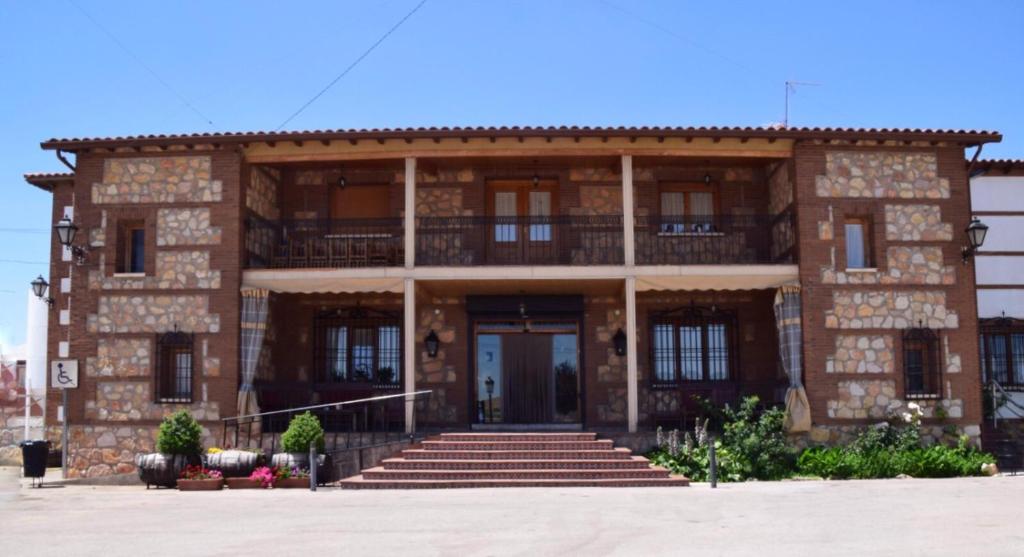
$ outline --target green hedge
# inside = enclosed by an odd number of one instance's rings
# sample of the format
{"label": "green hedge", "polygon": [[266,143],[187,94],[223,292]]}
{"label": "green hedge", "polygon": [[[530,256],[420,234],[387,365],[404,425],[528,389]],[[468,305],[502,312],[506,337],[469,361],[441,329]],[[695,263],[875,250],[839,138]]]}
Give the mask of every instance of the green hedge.
{"label": "green hedge", "polygon": [[886,447],[874,447],[863,449],[855,446],[810,448],[804,451],[798,459],[797,468],[800,473],[835,479],[862,479],[891,478],[902,475],[918,478],[941,478],[983,475],[982,466],[995,461],[993,456],[968,446],[964,438],[956,448],[938,444],[925,447],[906,448]]}

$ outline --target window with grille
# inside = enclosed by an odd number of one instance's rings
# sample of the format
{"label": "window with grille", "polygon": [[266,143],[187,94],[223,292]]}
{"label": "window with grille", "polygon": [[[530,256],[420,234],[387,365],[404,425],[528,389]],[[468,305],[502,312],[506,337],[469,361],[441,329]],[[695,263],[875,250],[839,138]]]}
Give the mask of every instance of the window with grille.
{"label": "window with grille", "polygon": [[314,328],[316,337],[315,346],[318,381],[322,383],[367,383],[386,388],[398,388],[402,383],[402,359],[401,355],[402,335],[399,317],[395,314],[357,307],[331,310],[317,315]]}
{"label": "window with grille", "polygon": [[1007,390],[1024,390],[1024,320],[1008,318],[981,319],[980,351],[982,374],[985,382],[994,380]]}
{"label": "window with grille", "polygon": [[176,330],[161,335],[157,338],[156,401],[163,403],[190,403],[193,399],[193,353],[193,335]]}
{"label": "window with grille", "polygon": [[933,329],[919,327],[904,330],[903,337],[903,363],[906,398],[937,398],[941,396],[941,385],[939,343],[939,336]]}
{"label": "window with grille", "polygon": [[688,382],[711,381],[727,381],[735,379],[735,316],[732,312],[696,307],[684,308],[653,317],[651,327],[651,357],[652,381],[655,386],[675,386]]}

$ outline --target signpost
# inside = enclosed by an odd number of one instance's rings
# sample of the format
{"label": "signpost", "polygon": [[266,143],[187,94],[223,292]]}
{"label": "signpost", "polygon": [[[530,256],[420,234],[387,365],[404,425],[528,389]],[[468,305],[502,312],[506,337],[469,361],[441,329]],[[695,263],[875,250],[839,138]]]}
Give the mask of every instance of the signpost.
{"label": "signpost", "polygon": [[68,439],[69,433],[68,414],[68,390],[78,388],[78,360],[56,360],[51,362],[50,387],[62,390],[62,401],[60,417],[62,424],[62,475],[66,480],[68,468]]}

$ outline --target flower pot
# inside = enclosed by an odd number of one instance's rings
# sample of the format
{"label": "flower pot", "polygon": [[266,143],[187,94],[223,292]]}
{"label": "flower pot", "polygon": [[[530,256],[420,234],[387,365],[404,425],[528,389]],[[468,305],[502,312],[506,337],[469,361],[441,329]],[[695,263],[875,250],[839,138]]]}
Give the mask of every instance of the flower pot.
{"label": "flower pot", "polygon": [[232,478],[225,478],[225,482],[228,488],[233,490],[236,489],[259,489],[263,488],[262,482],[259,480],[246,478],[234,477]]}
{"label": "flower pot", "polygon": [[189,464],[198,464],[199,458],[192,455],[175,455],[159,453],[137,454],[135,460],[140,480],[148,486],[155,486],[173,488],[182,472]]}
{"label": "flower pot", "polygon": [[179,479],[177,481],[177,486],[179,491],[209,491],[222,490],[225,481],[221,478],[214,478],[212,479],[197,479],[193,480]]}
{"label": "flower pot", "polygon": [[310,478],[306,477],[307,478],[288,478],[275,480],[274,484],[274,488],[283,488],[287,489],[294,488],[301,488],[310,489]]}
{"label": "flower pot", "polygon": [[[310,471],[309,457],[308,453],[278,453],[271,456],[271,467],[282,468],[295,468]],[[319,484],[325,484],[332,481],[333,467],[331,456],[322,454],[318,455],[317,474],[317,480]]]}

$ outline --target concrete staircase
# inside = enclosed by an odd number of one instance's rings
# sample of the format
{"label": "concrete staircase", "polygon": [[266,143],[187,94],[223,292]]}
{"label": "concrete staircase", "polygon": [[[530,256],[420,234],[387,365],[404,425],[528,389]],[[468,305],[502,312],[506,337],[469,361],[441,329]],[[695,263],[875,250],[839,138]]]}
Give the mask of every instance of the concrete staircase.
{"label": "concrete staircase", "polygon": [[350,489],[493,487],[535,487],[596,486],[619,487],[687,486],[690,480],[681,476],[672,476],[666,469],[651,466],[646,458],[634,455],[627,449],[614,447],[612,441],[596,439],[596,433],[506,433],[488,432],[484,433],[446,433],[426,439],[419,446],[401,451],[401,456],[383,460],[379,466],[363,470],[362,474],[340,481],[340,487]]}

